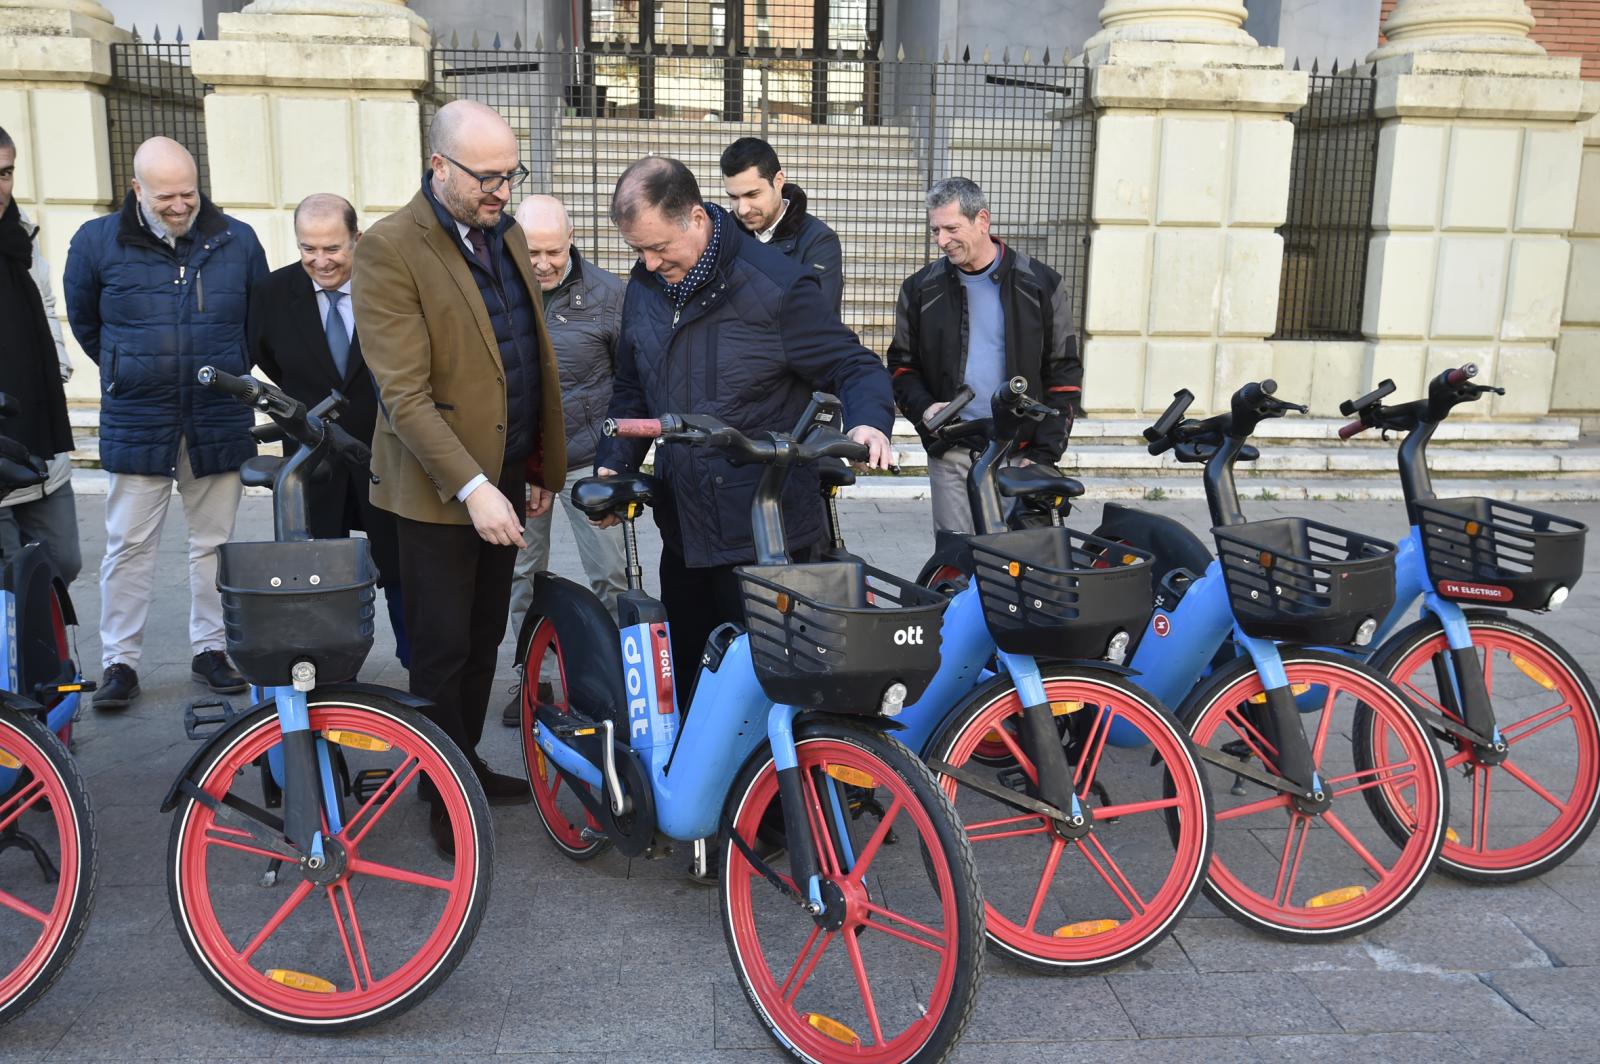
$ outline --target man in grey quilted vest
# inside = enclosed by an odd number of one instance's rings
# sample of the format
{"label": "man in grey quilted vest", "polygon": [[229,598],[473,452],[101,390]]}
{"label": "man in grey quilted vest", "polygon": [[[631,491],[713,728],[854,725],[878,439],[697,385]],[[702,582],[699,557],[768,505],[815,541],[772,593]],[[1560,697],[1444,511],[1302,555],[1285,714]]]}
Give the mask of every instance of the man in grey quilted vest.
{"label": "man in grey quilted vest", "polygon": [[[528,241],[533,272],[542,292],[546,324],[557,356],[566,424],[568,484],[590,475],[601,426],[609,406],[625,282],[583,257],[573,245],[573,226],[563,205],[554,196],[536,195],[524,198],[515,215]],[[615,616],[617,597],[626,587],[624,547],[620,527],[598,528],[576,509],[567,493],[560,495],[590,587]],[[526,522],[524,536],[527,546],[517,554],[511,600],[511,625],[519,628],[533,593],[533,574],[547,568],[555,506]],[[503,712],[503,723],[515,727],[520,717],[520,698],[513,696]]]}

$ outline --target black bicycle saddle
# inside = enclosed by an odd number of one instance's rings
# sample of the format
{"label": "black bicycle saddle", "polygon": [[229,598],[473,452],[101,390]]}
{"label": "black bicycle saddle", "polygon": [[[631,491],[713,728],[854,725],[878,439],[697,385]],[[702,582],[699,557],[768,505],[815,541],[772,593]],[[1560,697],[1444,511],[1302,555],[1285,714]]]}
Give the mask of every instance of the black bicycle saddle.
{"label": "black bicycle saddle", "polygon": [[649,506],[657,489],[655,478],[647,475],[634,473],[602,477],[598,476],[581,479],[572,486],[571,497],[574,504],[588,516],[598,517],[619,511],[629,503],[635,502]]}

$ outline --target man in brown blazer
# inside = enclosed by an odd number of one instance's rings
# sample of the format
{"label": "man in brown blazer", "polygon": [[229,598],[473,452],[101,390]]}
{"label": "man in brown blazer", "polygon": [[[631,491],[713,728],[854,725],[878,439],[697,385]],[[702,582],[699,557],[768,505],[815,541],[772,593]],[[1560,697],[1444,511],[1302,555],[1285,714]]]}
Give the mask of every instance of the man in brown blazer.
{"label": "man in brown blazer", "polygon": [[[525,781],[493,772],[476,754],[507,616],[515,552],[522,546],[523,510],[535,517],[548,509],[566,471],[563,418],[556,359],[547,334],[525,239],[505,208],[528,171],[519,164],[516,136],[497,112],[474,101],[456,101],[440,109],[429,130],[430,163],[420,191],[407,206],[374,224],[357,245],[352,298],[365,358],[378,386],[382,410],[373,439],[373,504],[396,514],[405,619],[412,641],[411,692],[433,703],[429,713],[472,760],[491,803],[528,801]],[[424,781],[421,794],[433,804],[430,827],[435,843],[448,856],[454,851],[451,823],[435,791]]]}

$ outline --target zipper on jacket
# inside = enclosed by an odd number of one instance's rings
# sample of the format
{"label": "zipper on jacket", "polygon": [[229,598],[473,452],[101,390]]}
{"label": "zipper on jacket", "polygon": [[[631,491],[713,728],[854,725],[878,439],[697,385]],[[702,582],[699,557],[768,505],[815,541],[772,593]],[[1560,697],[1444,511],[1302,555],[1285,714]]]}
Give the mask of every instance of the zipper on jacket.
{"label": "zipper on jacket", "polygon": [[204,314],[203,274],[197,269],[195,280],[196,286],[197,313]]}

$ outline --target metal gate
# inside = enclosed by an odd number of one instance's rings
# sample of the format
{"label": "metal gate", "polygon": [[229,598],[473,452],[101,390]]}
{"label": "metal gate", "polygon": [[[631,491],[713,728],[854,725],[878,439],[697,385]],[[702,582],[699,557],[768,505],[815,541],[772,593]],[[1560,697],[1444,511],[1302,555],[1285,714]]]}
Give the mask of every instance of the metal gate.
{"label": "metal gate", "polygon": [[[679,55],[605,46],[577,51],[436,47],[422,112],[423,132],[439,106],[454,98],[476,99],[497,109],[516,130],[532,177],[521,193],[552,193],[567,205],[583,254],[622,275],[635,259],[608,222],[609,198],[616,178],[629,163],[650,152],[680,157],[696,174],[707,199],[722,201],[721,150],[739,136],[761,136],[775,147],[789,180],[806,190],[810,212],[830,224],[842,238],[846,279],[844,319],[875,351],[887,350],[899,282],[939,254],[927,231],[923,195],[932,181],[950,175],[970,176],[989,194],[994,234],[1061,272],[1073,297],[1075,324],[1081,333],[1094,162],[1094,115],[1086,100],[1086,71],[1043,55],[930,62],[841,50],[830,56],[768,56],[698,48]],[[740,85],[741,104],[733,114],[724,112],[730,77]],[[824,109],[816,106],[818,84],[829,86]],[[670,114],[661,111],[664,93],[676,101]]]}
{"label": "metal gate", "polygon": [[203,101],[210,88],[196,79],[190,71],[189,45],[183,42],[181,30],[175,43],[161,43],[159,29],[152,42],[135,41],[111,45],[112,79],[105,92],[109,132],[113,191],[119,202],[133,177],[132,160],[139,145],[152,136],[167,136],[183,144],[197,160],[201,192],[210,194]]}

